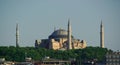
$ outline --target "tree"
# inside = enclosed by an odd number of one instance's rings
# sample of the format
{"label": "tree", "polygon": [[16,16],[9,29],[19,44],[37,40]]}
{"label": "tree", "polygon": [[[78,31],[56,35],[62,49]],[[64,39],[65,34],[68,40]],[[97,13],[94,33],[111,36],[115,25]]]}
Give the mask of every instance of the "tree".
{"label": "tree", "polygon": [[[105,58],[105,54],[108,52],[112,52],[112,50],[108,50],[107,48],[93,47],[88,47],[84,49],[75,49],[62,51],[60,50],[54,50],[42,48],[26,47],[21,47],[17,48],[13,46],[9,46],[11,47],[0,47],[0,57],[3,58],[3,57],[7,59],[5,60],[14,61],[25,61],[25,57],[30,57],[34,60],[41,60],[41,59],[46,57],[44,56],[49,56],[50,58],[59,59],[66,60],[73,59],[80,60],[82,62],[86,60],[97,59],[98,59],[99,62],[104,60]],[[26,53],[28,54],[25,54]]]}

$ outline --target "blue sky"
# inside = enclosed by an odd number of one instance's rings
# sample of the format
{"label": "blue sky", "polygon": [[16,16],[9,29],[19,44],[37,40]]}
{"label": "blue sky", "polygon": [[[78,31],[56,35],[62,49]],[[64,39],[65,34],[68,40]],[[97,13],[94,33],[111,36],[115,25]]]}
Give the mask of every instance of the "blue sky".
{"label": "blue sky", "polygon": [[54,27],[56,27],[56,29],[63,28],[63,29],[67,29],[68,18],[70,18],[70,19],[72,26],[72,35],[76,38],[82,40],[86,40],[88,46],[99,46],[100,40],[99,42],[100,26],[101,20],[102,20],[104,25],[105,31],[105,47],[109,49],[116,50],[120,50],[120,28],[119,30],[120,26],[120,0],[0,0],[0,46],[15,46],[15,31],[16,23],[19,23],[20,37],[20,41],[19,45],[22,46],[34,46],[34,43],[36,39],[45,39],[54,31]]}

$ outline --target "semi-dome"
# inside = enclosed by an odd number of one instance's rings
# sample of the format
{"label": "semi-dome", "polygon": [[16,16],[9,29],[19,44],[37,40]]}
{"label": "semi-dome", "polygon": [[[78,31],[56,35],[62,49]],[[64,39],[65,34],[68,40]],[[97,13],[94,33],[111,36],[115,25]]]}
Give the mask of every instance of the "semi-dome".
{"label": "semi-dome", "polygon": [[67,31],[63,29],[57,29],[59,30],[55,30],[49,37],[50,38],[67,38]]}

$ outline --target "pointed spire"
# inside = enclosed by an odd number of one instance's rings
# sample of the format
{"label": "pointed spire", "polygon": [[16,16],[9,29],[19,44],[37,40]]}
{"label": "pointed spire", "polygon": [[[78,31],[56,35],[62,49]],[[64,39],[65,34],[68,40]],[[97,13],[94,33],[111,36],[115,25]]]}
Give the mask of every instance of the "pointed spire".
{"label": "pointed spire", "polygon": [[68,19],[68,49],[72,49],[71,42],[71,28],[70,19]]}
{"label": "pointed spire", "polygon": [[100,31],[100,47],[103,48],[104,48],[104,29],[103,24],[101,19]]}
{"label": "pointed spire", "polygon": [[19,32],[18,27],[18,23],[16,23],[16,47],[19,47]]}
{"label": "pointed spire", "polygon": [[70,27],[70,18],[68,18],[68,24]]}
{"label": "pointed spire", "polygon": [[102,21],[101,19],[101,23],[102,25]]}
{"label": "pointed spire", "polygon": [[18,23],[16,23],[16,31],[18,31]]}
{"label": "pointed spire", "polygon": [[102,23],[102,18],[101,20],[101,25]]}

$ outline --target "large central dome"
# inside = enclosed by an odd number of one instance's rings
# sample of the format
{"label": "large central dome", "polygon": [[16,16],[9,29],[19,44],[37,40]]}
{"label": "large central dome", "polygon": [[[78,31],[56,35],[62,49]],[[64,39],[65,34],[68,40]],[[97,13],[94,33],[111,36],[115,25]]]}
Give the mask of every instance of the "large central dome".
{"label": "large central dome", "polygon": [[57,29],[59,30],[55,30],[49,37],[50,38],[67,38],[67,31],[63,29]]}

